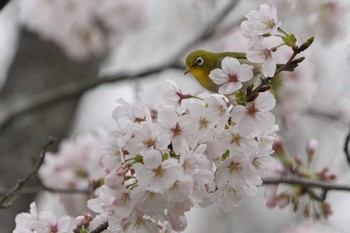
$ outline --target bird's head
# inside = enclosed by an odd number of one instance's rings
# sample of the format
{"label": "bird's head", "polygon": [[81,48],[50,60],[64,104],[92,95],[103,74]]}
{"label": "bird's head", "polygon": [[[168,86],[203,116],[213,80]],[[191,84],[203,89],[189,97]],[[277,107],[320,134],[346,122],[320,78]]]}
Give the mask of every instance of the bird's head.
{"label": "bird's head", "polygon": [[209,52],[204,50],[196,50],[187,55],[186,60],[186,67],[185,74],[189,73],[189,72],[193,74],[196,70],[199,70],[206,71],[210,72],[210,69],[213,65],[212,57],[212,53]]}

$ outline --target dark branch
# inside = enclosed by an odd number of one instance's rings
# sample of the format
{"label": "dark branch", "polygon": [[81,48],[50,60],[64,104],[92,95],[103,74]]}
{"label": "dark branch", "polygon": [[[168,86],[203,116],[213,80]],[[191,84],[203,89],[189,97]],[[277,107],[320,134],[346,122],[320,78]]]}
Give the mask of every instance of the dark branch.
{"label": "dark branch", "polygon": [[350,131],[349,131],[345,139],[344,148],[344,153],[345,153],[348,164],[350,165],[350,156],[349,147],[350,135]]}
{"label": "dark branch", "polygon": [[[31,187],[23,187],[21,190],[21,195],[31,194],[35,194],[41,191],[46,191],[54,193],[71,194],[81,194],[86,195],[90,194],[89,190],[87,189],[62,189],[58,188],[48,187],[42,184],[41,186]],[[0,195],[4,195],[6,192],[7,191],[1,190],[0,191]]]}
{"label": "dark branch", "polygon": [[306,114],[314,116],[320,117],[334,121],[340,120],[340,115],[338,114],[333,113],[324,111],[319,109],[313,108],[309,108],[305,110],[304,114]]}
{"label": "dark branch", "polygon": [[3,0],[5,1],[1,1],[0,4],[0,10],[4,10],[2,9],[11,1],[9,0]]}
{"label": "dark branch", "polygon": [[43,148],[39,159],[36,163],[34,167],[32,172],[30,173],[24,178],[18,180],[16,185],[4,195],[0,197],[0,209],[6,208],[10,207],[13,203],[18,197],[22,188],[33,176],[37,176],[38,171],[44,162],[45,156],[48,149],[55,141],[53,138],[49,138],[48,142],[47,142]]}
{"label": "dark branch", "polygon": [[328,192],[332,190],[337,191],[350,191],[350,186],[348,185],[337,184],[319,181],[306,179],[296,178],[263,178],[263,185],[280,184],[299,185],[303,187],[310,188],[318,188]]}
{"label": "dark branch", "polygon": [[90,231],[90,233],[100,233],[107,229],[108,227],[108,221],[107,221],[103,223],[94,229],[95,230]]}

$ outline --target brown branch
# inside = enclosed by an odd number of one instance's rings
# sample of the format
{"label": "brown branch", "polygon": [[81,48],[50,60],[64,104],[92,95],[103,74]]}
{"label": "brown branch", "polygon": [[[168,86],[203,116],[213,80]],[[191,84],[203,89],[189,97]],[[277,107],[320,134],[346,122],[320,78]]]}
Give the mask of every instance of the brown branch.
{"label": "brown branch", "polygon": [[338,114],[333,113],[324,111],[319,109],[313,108],[308,108],[302,113],[313,116],[320,117],[334,121],[336,121],[340,120],[341,116]]}
{"label": "brown branch", "polygon": [[326,182],[319,181],[307,179],[297,178],[263,178],[263,185],[280,184],[299,185],[303,187],[310,188],[317,188],[327,192],[332,190],[337,191],[350,191],[350,187],[349,185],[337,184]]}
{"label": "brown branch", "polygon": [[350,131],[349,131],[345,139],[344,146],[344,148],[343,149],[346,156],[347,161],[350,166],[350,154],[349,149],[350,135]]}
{"label": "brown branch", "polygon": [[1,1],[0,4],[0,10],[4,10],[3,9],[7,4],[9,4],[10,0],[3,0],[5,1]]}
{"label": "brown branch", "polygon": [[[41,191],[46,191],[54,193],[71,194],[81,194],[86,195],[90,193],[88,189],[66,189],[49,187],[42,184],[41,186],[31,187],[23,187],[21,190],[20,194],[22,195],[31,194],[35,194]],[[3,195],[7,192],[3,190],[0,190],[0,194]]]}
{"label": "brown branch", "polygon": [[37,176],[38,172],[44,161],[46,153],[50,145],[51,146],[55,141],[55,139],[51,138],[49,138],[48,142],[45,144],[43,148],[39,159],[36,163],[32,171],[24,178],[18,180],[15,186],[4,195],[0,197],[0,209],[9,208],[18,197],[20,192],[23,187],[33,176]]}
{"label": "brown branch", "polygon": [[107,229],[108,227],[108,221],[105,222],[101,224],[93,230],[89,232],[92,233],[100,233]]}
{"label": "brown branch", "polygon": [[78,96],[91,89],[100,85],[110,83],[122,81],[130,79],[136,77],[140,78],[161,72],[166,69],[175,67],[179,67],[176,65],[162,64],[162,65],[135,72],[122,72],[115,75],[108,75],[96,80],[86,80],[84,79],[80,81],[68,83],[59,87],[47,90],[35,95],[30,97],[17,100],[11,100],[6,102],[0,103],[0,109],[3,109],[0,113],[0,131],[4,129],[15,119],[20,116],[47,106],[63,100]]}
{"label": "brown branch", "polygon": [[[207,40],[214,36],[216,32],[217,32],[219,27],[218,26],[227,16],[235,7],[239,1],[240,0],[231,0],[213,17],[210,21],[203,29],[201,32],[197,33],[197,36],[190,41],[186,43],[180,51],[175,57],[179,57],[185,53],[189,50],[196,44],[199,42]],[[235,22],[231,25],[237,25],[237,22]]]}

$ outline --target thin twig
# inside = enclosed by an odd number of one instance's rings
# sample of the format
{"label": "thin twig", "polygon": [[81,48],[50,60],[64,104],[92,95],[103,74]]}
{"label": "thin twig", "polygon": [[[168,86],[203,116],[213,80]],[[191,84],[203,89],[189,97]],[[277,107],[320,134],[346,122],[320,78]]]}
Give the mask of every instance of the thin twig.
{"label": "thin twig", "polygon": [[107,229],[109,225],[108,226],[108,221],[105,222],[101,224],[93,230],[89,232],[92,233],[100,233]]}
{"label": "thin twig", "polygon": [[325,191],[332,191],[330,190],[339,191],[350,191],[350,185],[338,184],[331,183],[313,180],[308,179],[296,178],[263,178],[263,185],[280,184],[299,185],[303,187],[312,188],[317,188],[321,189]]}
{"label": "thin twig", "polygon": [[[66,189],[49,187],[42,184],[40,186],[30,187],[23,187],[21,190],[21,195],[32,194],[37,194],[38,192],[45,191],[54,193],[71,194],[81,194],[86,195],[90,193],[88,189]],[[1,190],[0,191],[0,195],[4,195],[6,192],[7,191]]]}
{"label": "thin twig", "polygon": [[293,49],[293,53],[287,62],[278,69],[275,72],[273,76],[273,77],[267,77],[265,80],[262,76],[261,82],[258,86],[253,89],[249,95],[247,95],[247,100],[251,99],[251,97],[256,96],[260,91],[260,90],[271,82],[272,78],[277,76],[280,72],[284,71],[290,64],[298,53],[298,49]]}
{"label": "thin twig", "polygon": [[344,146],[344,153],[345,153],[348,164],[350,165],[350,154],[349,150],[350,134],[350,129],[345,139]]}
{"label": "thin twig", "polygon": [[302,113],[309,115],[320,117],[334,121],[340,120],[340,118],[341,118],[339,114],[328,112],[319,109],[313,108],[308,108]]}
{"label": "thin twig", "polygon": [[158,66],[135,72],[123,72],[116,75],[107,75],[100,79],[94,80],[85,80],[68,83],[59,87],[47,90],[40,93],[36,95],[18,100],[12,100],[2,103],[0,103],[0,107],[3,111],[0,112],[0,131],[2,130],[18,117],[25,114],[50,105],[51,104],[67,99],[78,96],[91,89],[100,85],[110,83],[122,81],[130,79],[134,77],[140,78],[161,72],[166,69],[179,66],[177,65],[161,64],[163,65]]}
{"label": "thin twig", "polygon": [[1,1],[0,4],[0,10],[4,10],[3,9],[7,4],[9,4],[10,0],[3,0],[5,1]]}
{"label": "thin twig", "polygon": [[23,187],[32,177],[37,175],[38,171],[42,165],[44,161],[46,153],[50,145],[51,146],[55,141],[56,140],[50,137],[48,141],[44,146],[41,153],[39,160],[36,163],[32,171],[24,178],[18,180],[15,186],[4,195],[0,197],[0,209],[7,208],[11,206],[16,199],[17,199],[20,192]]}
{"label": "thin twig", "polygon": [[[196,44],[201,41],[204,41],[210,38],[215,35],[215,34],[218,30],[218,25],[224,20],[234,7],[238,4],[239,0],[230,0],[230,2],[221,9],[213,18],[203,29],[201,32],[197,33],[197,36],[190,41],[185,44],[182,49],[181,48],[175,57],[179,57],[189,50]],[[232,25],[236,25],[237,22],[236,22]]]}

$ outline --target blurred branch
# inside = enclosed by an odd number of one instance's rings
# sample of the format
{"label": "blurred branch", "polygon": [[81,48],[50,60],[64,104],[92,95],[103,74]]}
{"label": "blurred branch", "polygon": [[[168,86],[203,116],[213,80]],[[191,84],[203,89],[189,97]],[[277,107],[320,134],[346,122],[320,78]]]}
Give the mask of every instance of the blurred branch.
{"label": "blurred branch", "polygon": [[338,114],[333,113],[324,111],[319,109],[313,108],[307,108],[304,113],[310,115],[314,116],[321,117],[331,120],[335,121],[340,120],[340,115]]}
{"label": "blurred branch", "polygon": [[[68,189],[58,188],[48,187],[42,184],[41,186],[29,187],[25,187],[21,189],[21,195],[31,194],[35,194],[41,191],[46,191],[54,193],[69,194],[81,194],[86,195],[90,193],[91,192],[87,189]],[[0,190],[0,194],[4,194],[5,192],[6,191]]]}
{"label": "blurred branch", "polygon": [[[292,178],[263,178],[263,185],[276,185],[280,184],[299,185],[303,187],[309,192],[312,197],[317,199],[320,200],[325,200],[327,195],[328,191],[332,190],[337,191],[350,191],[350,186],[348,185],[333,184],[325,182],[317,181],[308,179]],[[90,232],[91,233],[100,233],[107,229],[108,227],[108,222],[106,221]],[[322,194],[319,196],[310,189],[312,188],[317,188],[322,189]]]}
{"label": "blurred branch", "polygon": [[349,150],[350,134],[350,129],[345,139],[344,148],[344,153],[345,153],[348,164],[350,165],[350,154]]}
{"label": "blurred branch", "polygon": [[11,1],[9,0],[3,0],[5,1],[1,1],[0,4],[0,10],[1,10]]}
{"label": "blurred branch", "polygon": [[318,188],[323,190],[324,191],[332,191],[330,190],[339,191],[350,191],[350,185],[336,184],[331,183],[307,179],[297,178],[263,178],[263,185],[280,184],[298,185],[307,188]]}
{"label": "blurred branch", "polygon": [[139,71],[133,72],[122,72],[115,75],[111,75],[105,76],[100,79],[94,80],[87,80],[83,79],[79,81],[75,82],[68,83],[59,87],[47,90],[40,93],[27,98],[23,98],[18,100],[14,100],[6,101],[0,104],[0,109],[3,109],[0,113],[0,131],[4,129],[7,125],[20,116],[33,111],[37,110],[54,103],[67,99],[78,96],[91,89],[100,85],[109,83],[118,82],[130,79],[135,77],[139,78],[147,76],[158,73],[170,68],[176,68],[179,66],[176,64],[163,64],[158,66]]}
{"label": "blurred branch", "polygon": [[4,195],[0,197],[0,209],[2,209],[10,207],[17,198],[20,193],[20,192],[23,187],[32,177],[37,175],[39,170],[43,163],[45,158],[46,153],[50,145],[51,146],[55,141],[55,139],[51,138],[49,138],[48,142],[45,144],[42,150],[41,155],[39,159],[35,165],[33,171],[29,173],[26,177],[18,180],[16,185]]}
{"label": "blurred branch", "polygon": [[[188,51],[192,47],[197,43],[201,41],[204,41],[212,37],[217,32],[219,27],[218,26],[226,17],[237,4],[240,0],[230,0],[229,3],[222,8],[203,29],[202,31],[197,34],[197,36],[190,41],[186,43],[183,47],[175,57],[179,57]],[[238,22],[233,22],[235,23],[230,25],[236,25],[237,23]]]}
{"label": "blurred branch", "polygon": [[101,224],[93,230],[89,232],[92,233],[100,233],[107,229],[108,227],[108,221],[105,222]]}
{"label": "blurred branch", "polygon": [[59,87],[45,91],[25,99],[15,100],[11,100],[0,103],[0,109],[3,109],[0,113],[0,131],[7,127],[12,121],[25,114],[42,108],[63,100],[78,96],[91,89],[103,84],[112,83],[133,79],[146,77],[172,68],[179,69],[185,69],[178,61],[179,57],[188,51],[193,45],[214,35],[218,27],[217,26],[237,4],[239,0],[232,0],[218,12],[197,37],[187,43],[180,49],[178,53],[171,57],[168,61],[162,64],[139,71],[127,72],[122,72],[115,74],[102,76],[98,79],[93,81],[83,79],[77,82],[68,83]]}

